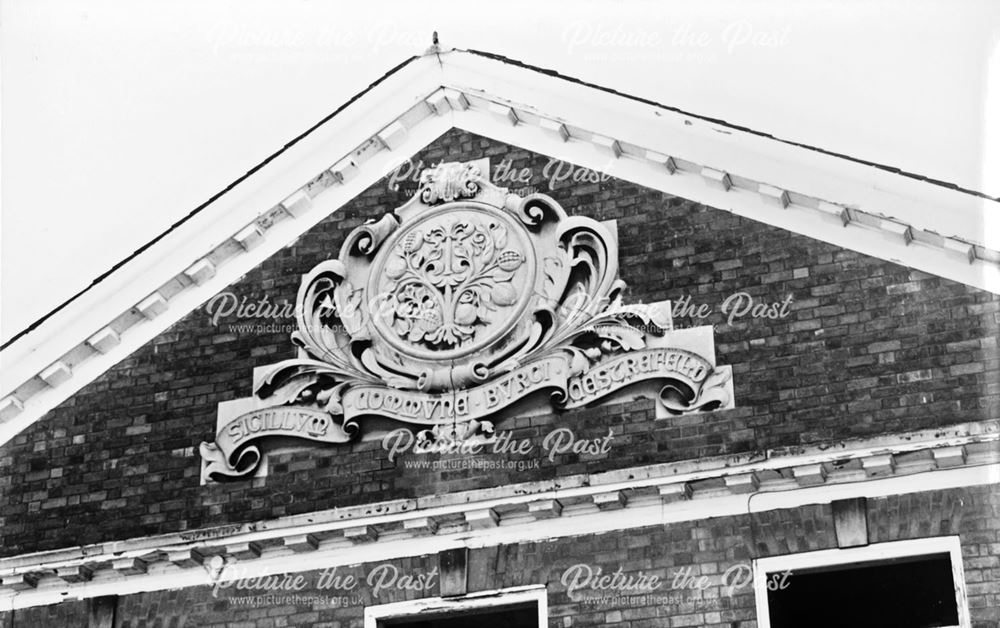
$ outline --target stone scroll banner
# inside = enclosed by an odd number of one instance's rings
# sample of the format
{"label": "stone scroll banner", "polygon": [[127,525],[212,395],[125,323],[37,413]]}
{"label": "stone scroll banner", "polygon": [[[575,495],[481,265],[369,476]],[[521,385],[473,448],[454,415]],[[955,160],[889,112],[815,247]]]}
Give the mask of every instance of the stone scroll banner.
{"label": "stone scroll banner", "polygon": [[354,386],[344,392],[342,400],[343,414],[334,416],[323,410],[298,406],[279,406],[255,410],[238,416],[221,427],[214,443],[203,443],[202,448],[206,475],[215,480],[241,477],[254,472],[262,456],[256,442],[267,437],[290,437],[326,443],[345,443],[360,431],[360,422],[366,417],[380,417],[416,426],[429,426],[477,421],[494,415],[526,396],[542,391],[548,392],[555,408],[568,409],[583,407],[640,381],[656,381],[663,384],[657,399],[668,412],[681,413],[725,407],[731,403],[728,384],[729,369],[717,370],[708,360],[688,350],[672,348],[648,348],[609,358],[584,368],[575,367],[572,353],[557,353],[521,366],[485,384],[467,389],[434,394],[370,384]]}
{"label": "stone scroll banner", "polygon": [[328,443],[344,443],[350,440],[350,435],[325,411],[297,406],[279,406],[256,410],[243,414],[230,421],[218,432],[214,443],[201,443],[200,450],[203,460],[203,474],[216,480],[233,479],[254,473],[263,455],[256,443],[261,439],[275,437],[290,437]]}

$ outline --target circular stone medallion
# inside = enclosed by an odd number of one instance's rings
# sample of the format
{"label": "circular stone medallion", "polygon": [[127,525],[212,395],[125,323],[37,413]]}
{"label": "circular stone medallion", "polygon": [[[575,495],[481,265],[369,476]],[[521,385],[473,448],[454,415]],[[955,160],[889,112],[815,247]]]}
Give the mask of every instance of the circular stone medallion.
{"label": "circular stone medallion", "polygon": [[488,349],[515,327],[531,296],[535,277],[536,259],[525,229],[516,219],[502,211],[483,205],[464,203],[451,203],[434,209],[399,229],[381,248],[372,266],[367,294],[372,295],[372,319],[379,336],[401,354],[425,360],[451,360]]}

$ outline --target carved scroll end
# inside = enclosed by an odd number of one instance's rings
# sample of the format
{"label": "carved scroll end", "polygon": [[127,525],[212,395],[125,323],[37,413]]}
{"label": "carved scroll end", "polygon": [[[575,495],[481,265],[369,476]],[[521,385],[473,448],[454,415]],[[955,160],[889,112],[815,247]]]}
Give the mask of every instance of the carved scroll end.
{"label": "carved scroll end", "polygon": [[238,480],[252,474],[257,469],[261,459],[261,453],[258,447],[251,445],[243,449],[231,460],[227,458],[226,453],[214,443],[202,442],[198,448],[202,458],[202,484],[209,481],[220,482]]}
{"label": "carved scroll end", "polygon": [[342,250],[342,257],[346,256],[371,256],[375,254],[381,245],[399,225],[398,219],[391,214],[386,214],[380,219],[361,226],[351,232],[344,244]]}
{"label": "carved scroll end", "polygon": [[567,215],[560,205],[547,195],[536,193],[523,198],[513,212],[529,230],[537,231],[547,224],[556,224],[567,219]]}

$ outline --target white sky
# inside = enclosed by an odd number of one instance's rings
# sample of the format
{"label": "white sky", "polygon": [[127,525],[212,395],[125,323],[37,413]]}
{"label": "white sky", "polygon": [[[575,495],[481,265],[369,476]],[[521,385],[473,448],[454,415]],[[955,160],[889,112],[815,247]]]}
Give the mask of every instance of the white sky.
{"label": "white sky", "polygon": [[0,334],[5,340],[34,321],[404,59],[428,47],[432,30],[439,31],[442,45],[494,52],[602,85],[785,138],[1000,195],[1000,153],[984,136],[999,137],[996,118],[986,121],[987,101],[1000,104],[1000,2],[946,2],[800,2],[743,0],[728,2],[568,2],[507,0],[503,2],[186,1],[0,0],[0,157],[0,227]]}

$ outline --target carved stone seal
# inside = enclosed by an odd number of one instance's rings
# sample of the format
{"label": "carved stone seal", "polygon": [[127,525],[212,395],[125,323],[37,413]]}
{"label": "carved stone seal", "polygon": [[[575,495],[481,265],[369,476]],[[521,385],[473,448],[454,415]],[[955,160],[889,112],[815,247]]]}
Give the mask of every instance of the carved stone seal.
{"label": "carved stone seal", "polygon": [[[215,442],[202,444],[206,475],[215,479],[245,475],[253,470],[261,455],[252,442],[270,434],[342,443],[359,435],[363,418],[376,416],[428,428],[469,423],[491,430],[486,418],[526,395],[546,390],[558,407],[578,407],[641,380],[662,380],[660,404],[674,413],[731,405],[727,385],[729,369],[715,370],[713,357],[655,340],[671,329],[669,304],[627,305],[622,303],[616,239],[604,225],[586,217],[570,217],[553,199],[539,193],[522,198],[492,184],[471,164],[445,163],[423,172],[418,192],[404,205],[348,234],[337,258],[321,263],[303,277],[296,304],[298,330],[291,337],[300,349],[298,357],[264,368],[254,383],[255,412],[227,420]],[[306,414],[262,413],[260,408],[302,408]],[[316,411],[331,418],[318,436],[316,418]]]}

